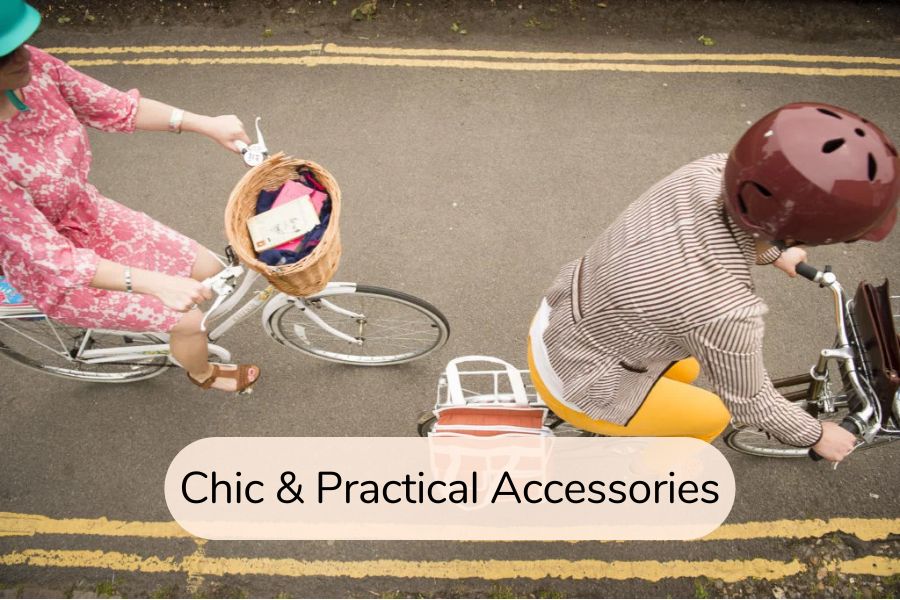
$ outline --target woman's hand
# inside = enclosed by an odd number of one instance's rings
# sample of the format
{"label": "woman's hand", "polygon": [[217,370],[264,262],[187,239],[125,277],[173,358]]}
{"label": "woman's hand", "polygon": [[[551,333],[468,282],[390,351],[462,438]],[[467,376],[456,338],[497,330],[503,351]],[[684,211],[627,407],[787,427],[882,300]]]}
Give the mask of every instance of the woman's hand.
{"label": "woman's hand", "polygon": [[835,423],[829,422],[822,422],[822,438],[811,448],[823,458],[831,462],[839,462],[845,458],[855,448],[856,442],[856,437],[851,433],[845,430]]}
{"label": "woman's hand", "polygon": [[779,257],[772,264],[779,269],[783,271],[792,278],[797,276],[796,267],[798,263],[807,261],[807,253],[805,249],[799,246],[794,246],[784,250]]}
{"label": "woman's hand", "polygon": [[186,312],[190,310],[196,305],[212,298],[212,291],[200,282],[190,278],[157,274],[158,278],[149,292],[163,302],[167,307],[180,312]]}
{"label": "woman's hand", "polygon": [[[184,111],[179,130],[199,133],[212,139],[233,152],[240,152],[234,144],[237,140],[250,144],[250,139],[245,132],[242,122],[234,115],[226,115],[211,117]],[[175,109],[171,106],[146,97],[140,99],[135,120],[135,127],[140,130],[157,131],[168,131],[172,124],[170,120],[176,116]]]}
{"label": "woman's hand", "polygon": [[238,140],[250,145],[251,141],[244,129],[243,123],[234,115],[224,115],[215,117],[206,117],[198,131],[209,137],[231,151],[239,153],[237,146],[233,143]]}
{"label": "woman's hand", "polygon": [[249,145],[251,141],[244,129],[243,123],[234,115],[224,115],[212,117],[186,112],[182,124],[182,130],[199,133],[208,137],[232,152],[240,153],[234,142],[239,140]]}

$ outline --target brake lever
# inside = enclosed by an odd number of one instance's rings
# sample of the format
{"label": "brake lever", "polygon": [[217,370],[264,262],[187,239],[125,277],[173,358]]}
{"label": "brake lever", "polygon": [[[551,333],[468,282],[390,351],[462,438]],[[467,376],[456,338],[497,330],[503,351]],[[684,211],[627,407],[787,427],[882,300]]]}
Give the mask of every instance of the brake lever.
{"label": "brake lever", "polygon": [[256,117],[255,124],[257,142],[249,145],[244,142],[236,139],[234,143],[242,155],[244,161],[247,166],[254,167],[262,163],[268,156],[268,152],[260,126],[261,117]]}

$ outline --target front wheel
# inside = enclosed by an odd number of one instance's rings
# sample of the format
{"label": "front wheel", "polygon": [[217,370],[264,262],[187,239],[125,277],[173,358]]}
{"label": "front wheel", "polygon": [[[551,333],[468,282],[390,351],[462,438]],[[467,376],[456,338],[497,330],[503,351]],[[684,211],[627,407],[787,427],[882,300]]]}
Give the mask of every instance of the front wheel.
{"label": "front wheel", "polygon": [[[773,436],[759,429],[745,428],[743,429],[733,429],[726,434],[724,441],[727,446],[737,451],[754,456],[777,458],[808,458],[809,448],[799,448],[783,443]],[[820,421],[828,421],[839,423],[850,413],[845,405],[836,407],[836,411],[826,417],[820,415]],[[868,448],[865,444],[859,448]]]}
{"label": "front wheel", "polygon": [[[405,363],[421,358],[443,346],[449,337],[449,325],[445,316],[436,308],[425,301],[405,293],[373,286],[357,285],[355,291],[347,293],[322,294],[286,304],[273,312],[269,319],[269,330],[276,341],[296,350],[327,361],[364,366],[381,366]],[[353,338],[353,342],[342,338],[323,328],[306,311],[311,311],[328,326]]]}
{"label": "front wheel", "polygon": [[[744,428],[730,430],[724,438],[725,444],[736,451],[755,456],[774,458],[808,458],[809,452],[808,448],[799,448],[783,443],[773,436],[758,429]],[[831,389],[840,390],[839,382],[835,381],[825,388],[824,395],[820,400],[821,404],[826,399],[830,399],[834,406],[834,412],[826,413],[818,412],[817,418],[823,422],[827,421],[840,424],[851,411],[850,396],[843,390],[837,393],[831,393]],[[805,388],[810,380],[808,375],[800,375],[773,382],[777,390],[790,400],[807,410],[806,392]],[[890,440],[876,440],[876,441],[858,446],[856,451],[870,449]]]}

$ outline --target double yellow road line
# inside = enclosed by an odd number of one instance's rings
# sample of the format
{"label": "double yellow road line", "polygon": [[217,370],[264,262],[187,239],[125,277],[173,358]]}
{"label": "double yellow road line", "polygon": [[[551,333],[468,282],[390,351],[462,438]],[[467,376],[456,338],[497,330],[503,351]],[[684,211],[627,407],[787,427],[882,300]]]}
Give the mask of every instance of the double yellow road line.
{"label": "double yellow road line", "polygon": [[68,62],[77,67],[117,65],[171,66],[184,65],[213,65],[352,66],[467,69],[474,70],[576,72],[603,71],[648,73],[762,74],[845,77],[900,77],[900,58],[889,57],[760,53],[746,54],[706,53],[616,53],[546,52],[345,46],[332,43],[298,45],[244,46],[196,46],[64,47],[46,48],[52,54],[74,57]]}
{"label": "double yellow road line", "polygon": [[[330,42],[304,45],[219,46],[58,47],[45,49],[79,68],[113,65],[159,66],[202,65],[349,66],[555,72],[602,72],[726,74],[762,74],[843,77],[900,77],[900,58],[829,55],[688,53],[612,53],[544,52],[341,46]],[[301,577],[385,577],[447,579],[474,578],[493,580],[522,578],[629,579],[652,581],[668,578],[704,576],[733,582],[751,577],[777,579],[805,572],[806,566],[795,560],[787,562],[763,559],[699,561],[613,561],[540,559],[536,560],[352,561],[308,561],[295,559],[250,557],[232,558],[206,556],[204,542],[197,540],[197,551],[183,558],[148,556],[101,550],[23,549],[0,554],[0,566],[22,566],[101,569],[153,573],[184,573],[191,577],[232,574]],[[0,538],[32,537],[37,535],[159,539],[193,538],[173,522],[130,522],[102,519],[54,519],[37,515],[0,513]],[[900,519],[845,519],[762,522],[724,525],[698,543],[737,540],[817,538],[840,530],[865,541],[886,539],[900,533]],[[847,574],[886,575],[900,573],[900,558],[869,556],[850,561],[839,561],[828,566]]]}
{"label": "double yellow road line", "polygon": [[[620,561],[543,559],[529,560],[387,560],[331,561],[257,557],[207,557],[205,541],[197,540],[197,550],[183,558],[150,556],[101,550],[25,549],[0,554],[0,566],[23,566],[61,568],[89,568],[142,573],[183,573],[193,579],[206,576],[240,575],[302,577],[344,577],[355,578],[378,577],[447,579],[477,578],[487,580],[560,578],[658,581],[665,578],[706,577],[732,582],[752,577],[773,580],[803,573],[808,567],[796,560],[782,561],[763,559],[692,561],[679,560],[663,561],[652,560]],[[900,519],[839,518],[828,520],[785,520],[724,525],[705,538],[692,543],[765,539],[783,540],[820,537],[840,530],[863,541],[883,540],[900,533]],[[100,519],[55,519],[39,515],[0,513],[0,537],[13,538],[47,535],[179,539],[193,537],[173,522],[141,522]],[[867,556],[853,560],[832,562],[826,568],[848,574],[884,576],[900,573],[900,559],[886,556]]]}
{"label": "double yellow road line", "polygon": [[[776,580],[803,573],[808,568],[796,560],[784,562],[761,559],[697,561],[651,561],[547,560],[465,560],[431,561],[377,560],[351,561],[309,561],[285,558],[263,558],[251,557],[235,558],[196,556],[192,555],[181,559],[170,557],[145,557],[127,553],[80,550],[40,550],[32,549],[0,555],[0,566],[24,565],[47,568],[87,568],[146,573],[182,573],[192,577],[221,576],[340,577],[359,579],[371,577],[410,578],[453,580],[458,579],[507,580],[512,579],[540,580],[550,578],[581,580],[620,580],[635,579],[652,582],[668,578],[688,578],[705,577],[734,583],[749,578]],[[825,565],[826,569],[852,575],[888,576],[900,572],[900,559],[874,556],[847,561],[838,561]]]}

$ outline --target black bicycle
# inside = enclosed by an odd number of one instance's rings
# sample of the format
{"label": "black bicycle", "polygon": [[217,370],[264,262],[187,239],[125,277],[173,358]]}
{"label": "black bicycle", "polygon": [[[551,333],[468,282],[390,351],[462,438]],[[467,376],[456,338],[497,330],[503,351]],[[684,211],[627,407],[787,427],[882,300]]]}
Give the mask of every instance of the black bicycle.
{"label": "black bicycle", "polygon": [[[837,336],[833,346],[821,350],[817,361],[809,373],[783,378],[773,382],[778,391],[818,419],[836,422],[860,438],[858,450],[900,439],[900,350],[895,321],[899,318],[900,296],[890,296],[887,279],[880,287],[861,281],[853,298],[848,297],[829,266],[822,271],[802,262],[797,268],[798,274],[833,292]],[[746,427],[732,429],[724,438],[725,444],[737,451],[757,456],[781,458],[817,457],[814,452],[784,444],[766,432]]]}

